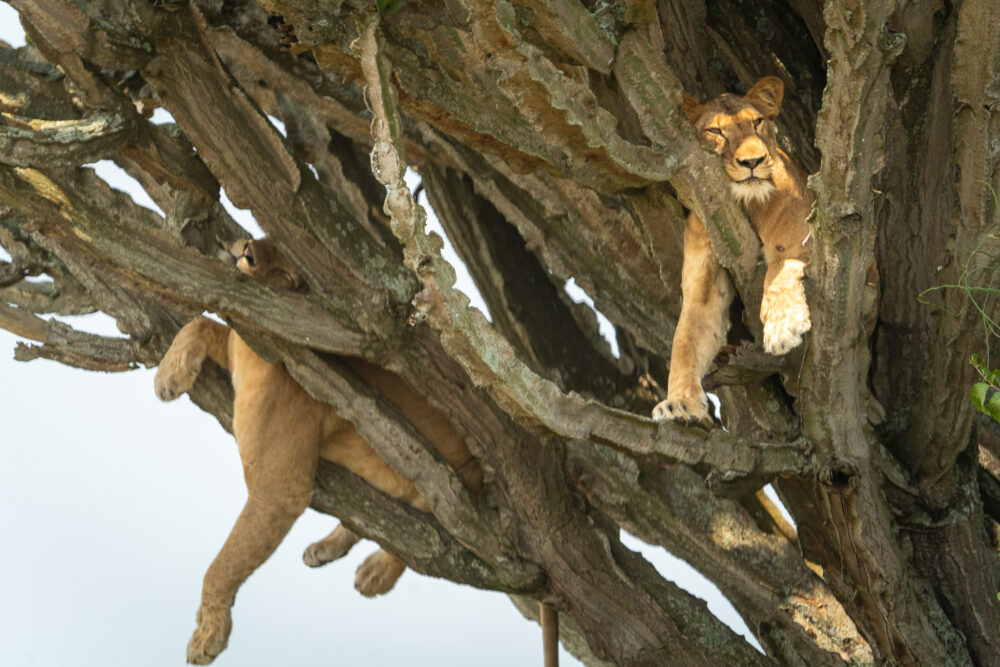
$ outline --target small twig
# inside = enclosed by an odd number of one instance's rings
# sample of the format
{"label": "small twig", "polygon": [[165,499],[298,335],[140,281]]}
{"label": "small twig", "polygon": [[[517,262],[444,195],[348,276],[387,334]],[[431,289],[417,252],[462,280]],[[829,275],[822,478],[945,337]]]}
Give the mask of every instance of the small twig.
{"label": "small twig", "polygon": [[125,338],[111,338],[80,331],[55,320],[47,321],[23,309],[0,302],[0,327],[20,336],[42,343],[40,346],[18,343],[14,356],[17,361],[28,361],[39,358],[45,358],[83,369],[116,372],[134,369],[139,361],[133,342]]}

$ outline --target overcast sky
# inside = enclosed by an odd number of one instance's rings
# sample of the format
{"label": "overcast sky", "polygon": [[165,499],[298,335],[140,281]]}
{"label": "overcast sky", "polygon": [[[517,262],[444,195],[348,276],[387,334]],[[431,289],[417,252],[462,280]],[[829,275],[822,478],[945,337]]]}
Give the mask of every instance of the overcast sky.
{"label": "overcast sky", "polygon": [[[154,398],[152,368],[116,374],[83,372],[48,361],[13,362],[16,337],[0,329],[0,665],[81,666],[184,665],[186,643],[194,627],[203,574],[224,541],[246,498],[236,444],[217,422],[184,397],[168,405]],[[336,519],[307,510],[269,561],[241,588],[233,611],[234,627],[227,650],[214,663],[221,666],[335,665],[339,667],[393,665],[446,667],[475,665],[504,667],[542,664],[539,626],[525,621],[505,596],[407,572],[388,596],[367,600],[353,590],[354,568],[378,546],[363,541],[345,558],[315,571],[301,563],[301,550],[333,529]],[[710,609],[742,633],[746,627],[717,589],[663,549],[628,540],[667,577],[709,601]],[[153,206],[141,190],[111,163],[101,163],[97,171],[115,187],[127,191],[143,205]],[[17,47],[25,42],[13,9],[0,1],[0,39]],[[77,327],[108,335],[120,335],[110,317],[62,318]],[[235,212],[249,229],[253,223],[248,214]],[[563,651],[562,665],[579,664]]]}

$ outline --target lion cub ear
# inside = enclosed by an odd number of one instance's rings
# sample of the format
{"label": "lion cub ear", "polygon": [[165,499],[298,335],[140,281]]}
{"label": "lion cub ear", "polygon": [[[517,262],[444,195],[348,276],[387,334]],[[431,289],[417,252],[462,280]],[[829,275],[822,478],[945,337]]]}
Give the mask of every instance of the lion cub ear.
{"label": "lion cub ear", "polygon": [[703,110],[704,106],[696,99],[688,94],[684,94],[683,98],[682,107],[683,112],[691,123],[696,123]]}
{"label": "lion cub ear", "polygon": [[744,98],[772,121],[777,117],[783,97],[784,85],[780,79],[775,77],[763,77],[747,93]]}

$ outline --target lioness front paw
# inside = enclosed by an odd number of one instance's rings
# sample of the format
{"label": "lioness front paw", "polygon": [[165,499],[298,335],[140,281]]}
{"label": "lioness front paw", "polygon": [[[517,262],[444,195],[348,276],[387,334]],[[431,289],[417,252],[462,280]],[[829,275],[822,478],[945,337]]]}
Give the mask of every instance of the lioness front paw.
{"label": "lioness front paw", "polygon": [[190,389],[194,384],[199,369],[186,362],[184,355],[172,355],[169,350],[157,368],[154,384],[156,394],[162,401],[172,401]]}
{"label": "lioness front paw", "polygon": [[209,607],[203,605],[198,609],[197,620],[197,627],[189,642],[187,650],[187,662],[196,665],[208,665],[226,648],[232,627],[231,614],[229,608]]}
{"label": "lioness front paw", "polygon": [[764,325],[763,338],[763,347],[766,352],[773,355],[784,355],[802,343],[802,337],[811,327],[810,315],[808,307],[804,300],[781,303],[775,298],[770,304],[767,298],[762,306],[762,321]]}
{"label": "lioness front paw", "polygon": [[700,386],[693,386],[682,390],[669,392],[667,398],[655,406],[652,416],[655,421],[679,421],[693,423],[710,424],[711,420],[708,410],[708,398]]}
{"label": "lioness front paw", "polygon": [[773,278],[766,280],[765,289],[761,304],[760,317],[763,324],[763,347],[766,352],[773,355],[783,355],[802,343],[802,337],[811,327],[810,315],[802,282],[806,263],[797,259],[787,259],[768,268],[768,274],[774,273]]}
{"label": "lioness front paw", "polygon": [[382,549],[365,559],[356,572],[355,589],[365,597],[372,597],[386,593],[391,590],[405,569],[405,565],[397,558]]}

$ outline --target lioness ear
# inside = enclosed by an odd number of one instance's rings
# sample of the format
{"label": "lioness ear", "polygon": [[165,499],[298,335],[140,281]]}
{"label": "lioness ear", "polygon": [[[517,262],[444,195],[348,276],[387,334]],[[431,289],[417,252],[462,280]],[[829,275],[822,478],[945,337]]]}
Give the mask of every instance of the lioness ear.
{"label": "lioness ear", "polygon": [[691,123],[695,123],[703,110],[703,106],[697,99],[685,93],[683,97],[682,110]]}
{"label": "lioness ear", "polygon": [[775,77],[763,77],[747,93],[744,98],[772,121],[777,117],[783,97],[784,85],[782,81]]}

